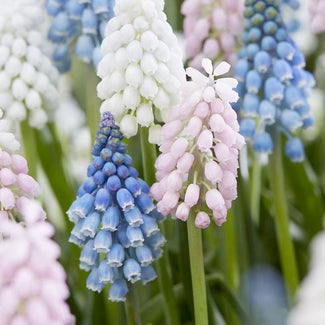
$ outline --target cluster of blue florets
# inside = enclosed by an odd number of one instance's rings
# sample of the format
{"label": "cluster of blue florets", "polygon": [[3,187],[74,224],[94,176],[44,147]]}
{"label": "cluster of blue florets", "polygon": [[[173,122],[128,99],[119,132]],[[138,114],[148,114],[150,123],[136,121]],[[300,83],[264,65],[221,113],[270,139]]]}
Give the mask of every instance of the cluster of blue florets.
{"label": "cluster of blue florets", "polygon": [[295,135],[298,129],[311,127],[314,123],[314,119],[310,112],[310,108],[307,99],[314,84],[314,79],[311,73],[304,70],[305,64],[304,56],[290,36],[280,14],[280,0],[246,0],[244,13],[245,17],[244,25],[245,29],[242,36],[243,46],[239,53],[239,60],[234,69],[235,78],[239,81],[237,89],[241,98],[235,108],[240,114],[240,132],[247,140],[251,142],[255,151],[260,154],[271,154],[273,147],[273,142],[271,134],[275,128],[279,128],[286,136],[285,153],[292,161],[299,162],[304,159],[304,149],[301,140]]}
{"label": "cluster of blue florets", "polygon": [[96,69],[102,56],[100,50],[100,45],[104,37],[106,25],[109,20],[114,14],[113,12],[114,0],[47,0],[46,6],[48,14],[54,17],[54,21],[49,30],[48,34],[48,38],[57,45],[53,55],[53,59],[56,66],[60,72],[66,72],[70,70],[71,64],[71,55],[74,51],[84,62],[93,62]]}
{"label": "cluster of blue florets", "polygon": [[71,221],[75,223],[69,241],[83,247],[80,258],[80,268],[87,271],[91,271],[87,280],[87,287],[91,290],[100,292],[107,283],[112,283],[109,290],[109,299],[113,301],[123,301],[128,291],[127,281],[134,283],[141,280],[143,284],[156,279],[156,273],[151,263],[162,255],[162,247],[166,240],[159,230],[157,222],[164,217],[158,212],[149,194],[149,187],[146,182],[139,178],[137,170],[131,166],[133,160],[127,153],[127,145],[121,141],[122,136],[110,113],[104,113],[100,125],[92,151],[93,159],[88,168],[86,181],[79,187],[77,199],[73,202],[67,213]]}

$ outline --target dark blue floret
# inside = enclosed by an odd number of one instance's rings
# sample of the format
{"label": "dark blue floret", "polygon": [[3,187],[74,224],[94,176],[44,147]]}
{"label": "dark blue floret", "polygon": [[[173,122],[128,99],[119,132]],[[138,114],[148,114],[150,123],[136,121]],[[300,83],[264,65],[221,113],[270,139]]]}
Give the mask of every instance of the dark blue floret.
{"label": "dark blue floret", "polygon": [[94,291],[101,291],[107,283],[111,283],[109,294],[109,299],[113,301],[123,301],[128,291],[127,282],[133,283],[141,280],[144,284],[156,278],[156,273],[150,264],[162,255],[162,247],[165,242],[165,238],[160,232],[157,222],[163,219],[162,215],[158,213],[152,199],[149,195],[149,185],[138,177],[138,171],[132,166],[132,159],[127,153],[127,146],[121,142],[122,136],[119,128],[115,126],[112,114],[104,113],[97,133],[92,151],[93,159],[87,170],[87,178],[78,191],[78,197],[72,204],[67,213],[71,221],[75,223],[69,241],[83,248],[80,258],[80,268],[90,273],[87,280],[87,288]]}
{"label": "dark blue floret", "polygon": [[236,103],[235,108],[240,118],[240,131],[252,145],[253,149],[258,153],[262,155],[271,153],[273,148],[273,141],[271,135],[274,129],[278,132],[283,132],[288,139],[285,150],[287,156],[293,161],[301,161],[304,157],[302,144],[292,135],[301,128],[311,127],[314,123],[314,119],[310,113],[310,109],[307,98],[311,93],[311,89],[314,85],[314,77],[304,69],[305,65],[305,60],[304,56],[288,33],[297,26],[295,21],[284,23],[282,12],[284,7],[289,7],[295,10],[299,7],[299,1],[295,0],[265,0],[253,1],[245,1],[244,20],[244,30],[242,35],[243,45],[239,52],[240,59],[234,67],[234,76],[238,81],[237,89],[240,95],[240,100]]}

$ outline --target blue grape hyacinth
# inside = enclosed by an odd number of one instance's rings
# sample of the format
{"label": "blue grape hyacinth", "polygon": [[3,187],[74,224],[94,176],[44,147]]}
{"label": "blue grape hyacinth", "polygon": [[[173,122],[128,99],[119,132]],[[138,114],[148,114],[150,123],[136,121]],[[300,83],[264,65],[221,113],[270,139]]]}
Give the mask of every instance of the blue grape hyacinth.
{"label": "blue grape hyacinth", "polygon": [[240,59],[234,69],[235,78],[239,81],[237,89],[240,95],[240,100],[235,108],[239,114],[240,122],[240,131],[252,145],[255,152],[261,155],[270,154],[273,148],[272,134],[277,127],[287,138],[285,145],[285,153],[293,162],[301,162],[304,158],[304,149],[301,141],[297,135],[297,131],[302,128],[308,128],[314,124],[314,119],[310,112],[310,108],[307,99],[311,93],[311,89],[314,85],[314,79],[311,73],[305,70],[305,59],[303,54],[289,35],[287,28],[283,21],[280,9],[283,3],[278,0],[247,0],[245,4],[245,28],[242,36],[243,46],[239,53]]}
{"label": "blue grape hyacinth", "polygon": [[144,284],[155,279],[157,275],[151,264],[162,255],[162,247],[166,240],[159,230],[157,222],[162,220],[163,216],[158,212],[149,194],[149,187],[146,182],[139,178],[137,170],[132,167],[132,159],[127,153],[127,145],[121,141],[123,137],[112,116],[109,112],[104,112],[92,151],[92,162],[88,167],[86,180],[79,188],[77,198],[72,204],[67,212],[70,221],[75,223],[69,241],[83,247],[80,257],[80,268],[90,273],[87,279],[87,289],[100,292],[110,282],[109,299],[113,301],[124,301],[128,290],[127,282],[134,283],[140,280]]}
{"label": "blue grape hyacinth", "polygon": [[86,62],[93,62],[95,69],[102,57],[100,50],[100,45],[105,35],[106,24],[114,15],[113,9],[115,2],[114,0],[47,0],[46,6],[48,14],[55,18],[48,32],[48,38],[53,42],[57,44],[53,56],[53,60],[56,66],[61,73],[69,71],[71,66],[71,55],[74,51],[80,59]]}

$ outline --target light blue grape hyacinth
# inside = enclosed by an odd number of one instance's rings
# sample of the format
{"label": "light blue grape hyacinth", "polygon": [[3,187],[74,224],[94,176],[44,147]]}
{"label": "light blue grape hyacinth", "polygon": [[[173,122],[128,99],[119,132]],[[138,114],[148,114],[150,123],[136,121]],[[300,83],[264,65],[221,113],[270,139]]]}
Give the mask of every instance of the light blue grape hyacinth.
{"label": "light blue grape hyacinth", "polygon": [[53,60],[59,71],[63,73],[69,71],[71,66],[71,57],[72,53],[76,53],[79,58],[86,62],[93,62],[95,69],[102,57],[100,50],[100,45],[104,37],[106,25],[110,18],[114,16],[113,8],[115,3],[115,0],[47,0],[46,6],[48,14],[55,18],[48,32],[48,38],[53,42],[57,44],[53,56]]}
{"label": "light blue grape hyacinth", "polygon": [[145,284],[155,279],[157,275],[154,269],[151,265],[153,261],[161,257],[165,239],[159,230],[157,222],[162,220],[162,215],[158,213],[149,193],[149,187],[146,182],[139,178],[137,170],[132,167],[132,159],[127,153],[127,145],[121,141],[122,136],[110,113],[106,111],[102,118],[92,151],[93,159],[87,170],[87,179],[79,188],[77,198],[72,204],[67,212],[69,219],[75,223],[69,241],[83,247],[80,257],[80,268],[90,273],[87,279],[87,288],[94,291],[101,292],[107,283],[111,283],[109,290],[109,299],[113,301],[124,301],[128,290],[128,283],[132,284],[140,280]]}
{"label": "light blue grape hyacinth", "polygon": [[245,4],[245,28],[242,36],[243,46],[239,53],[240,59],[236,65],[234,71],[235,78],[239,81],[237,89],[241,98],[234,108],[239,112],[240,122],[240,131],[252,145],[254,150],[260,155],[271,154],[273,147],[272,134],[277,127],[287,138],[285,145],[285,153],[293,162],[301,162],[305,157],[303,145],[297,134],[300,128],[306,129],[314,124],[314,119],[310,112],[310,108],[307,99],[311,93],[311,89],[314,85],[314,79],[311,73],[305,70],[305,59],[303,54],[289,35],[287,28],[283,21],[281,11],[283,2],[276,0],[247,0]]}

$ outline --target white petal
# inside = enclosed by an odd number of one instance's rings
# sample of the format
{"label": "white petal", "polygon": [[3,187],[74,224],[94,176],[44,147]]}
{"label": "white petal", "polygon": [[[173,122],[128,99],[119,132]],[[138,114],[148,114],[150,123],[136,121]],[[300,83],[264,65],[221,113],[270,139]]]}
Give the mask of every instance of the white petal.
{"label": "white petal", "polygon": [[226,84],[230,87],[232,88],[236,88],[238,84],[238,81],[234,78],[223,78],[219,79],[219,81]]}
{"label": "white petal", "polygon": [[230,70],[231,66],[230,64],[224,61],[221,62],[221,63],[217,65],[214,71],[213,75],[216,76],[222,75],[226,73]]}
{"label": "white petal", "polygon": [[190,67],[186,69],[186,71],[187,75],[197,84],[201,86],[204,86],[208,84],[209,80],[210,79],[202,74],[202,73],[195,69],[191,67]]}
{"label": "white petal", "polygon": [[227,83],[224,83],[219,80],[217,80],[215,86],[216,93],[217,93],[220,98],[224,101],[229,102],[237,102],[237,101],[239,98],[239,96],[237,92],[233,90],[232,89]]}
{"label": "white petal", "polygon": [[211,60],[207,58],[203,58],[201,63],[202,65],[202,66],[206,72],[210,75],[212,75],[213,70],[213,66]]}

